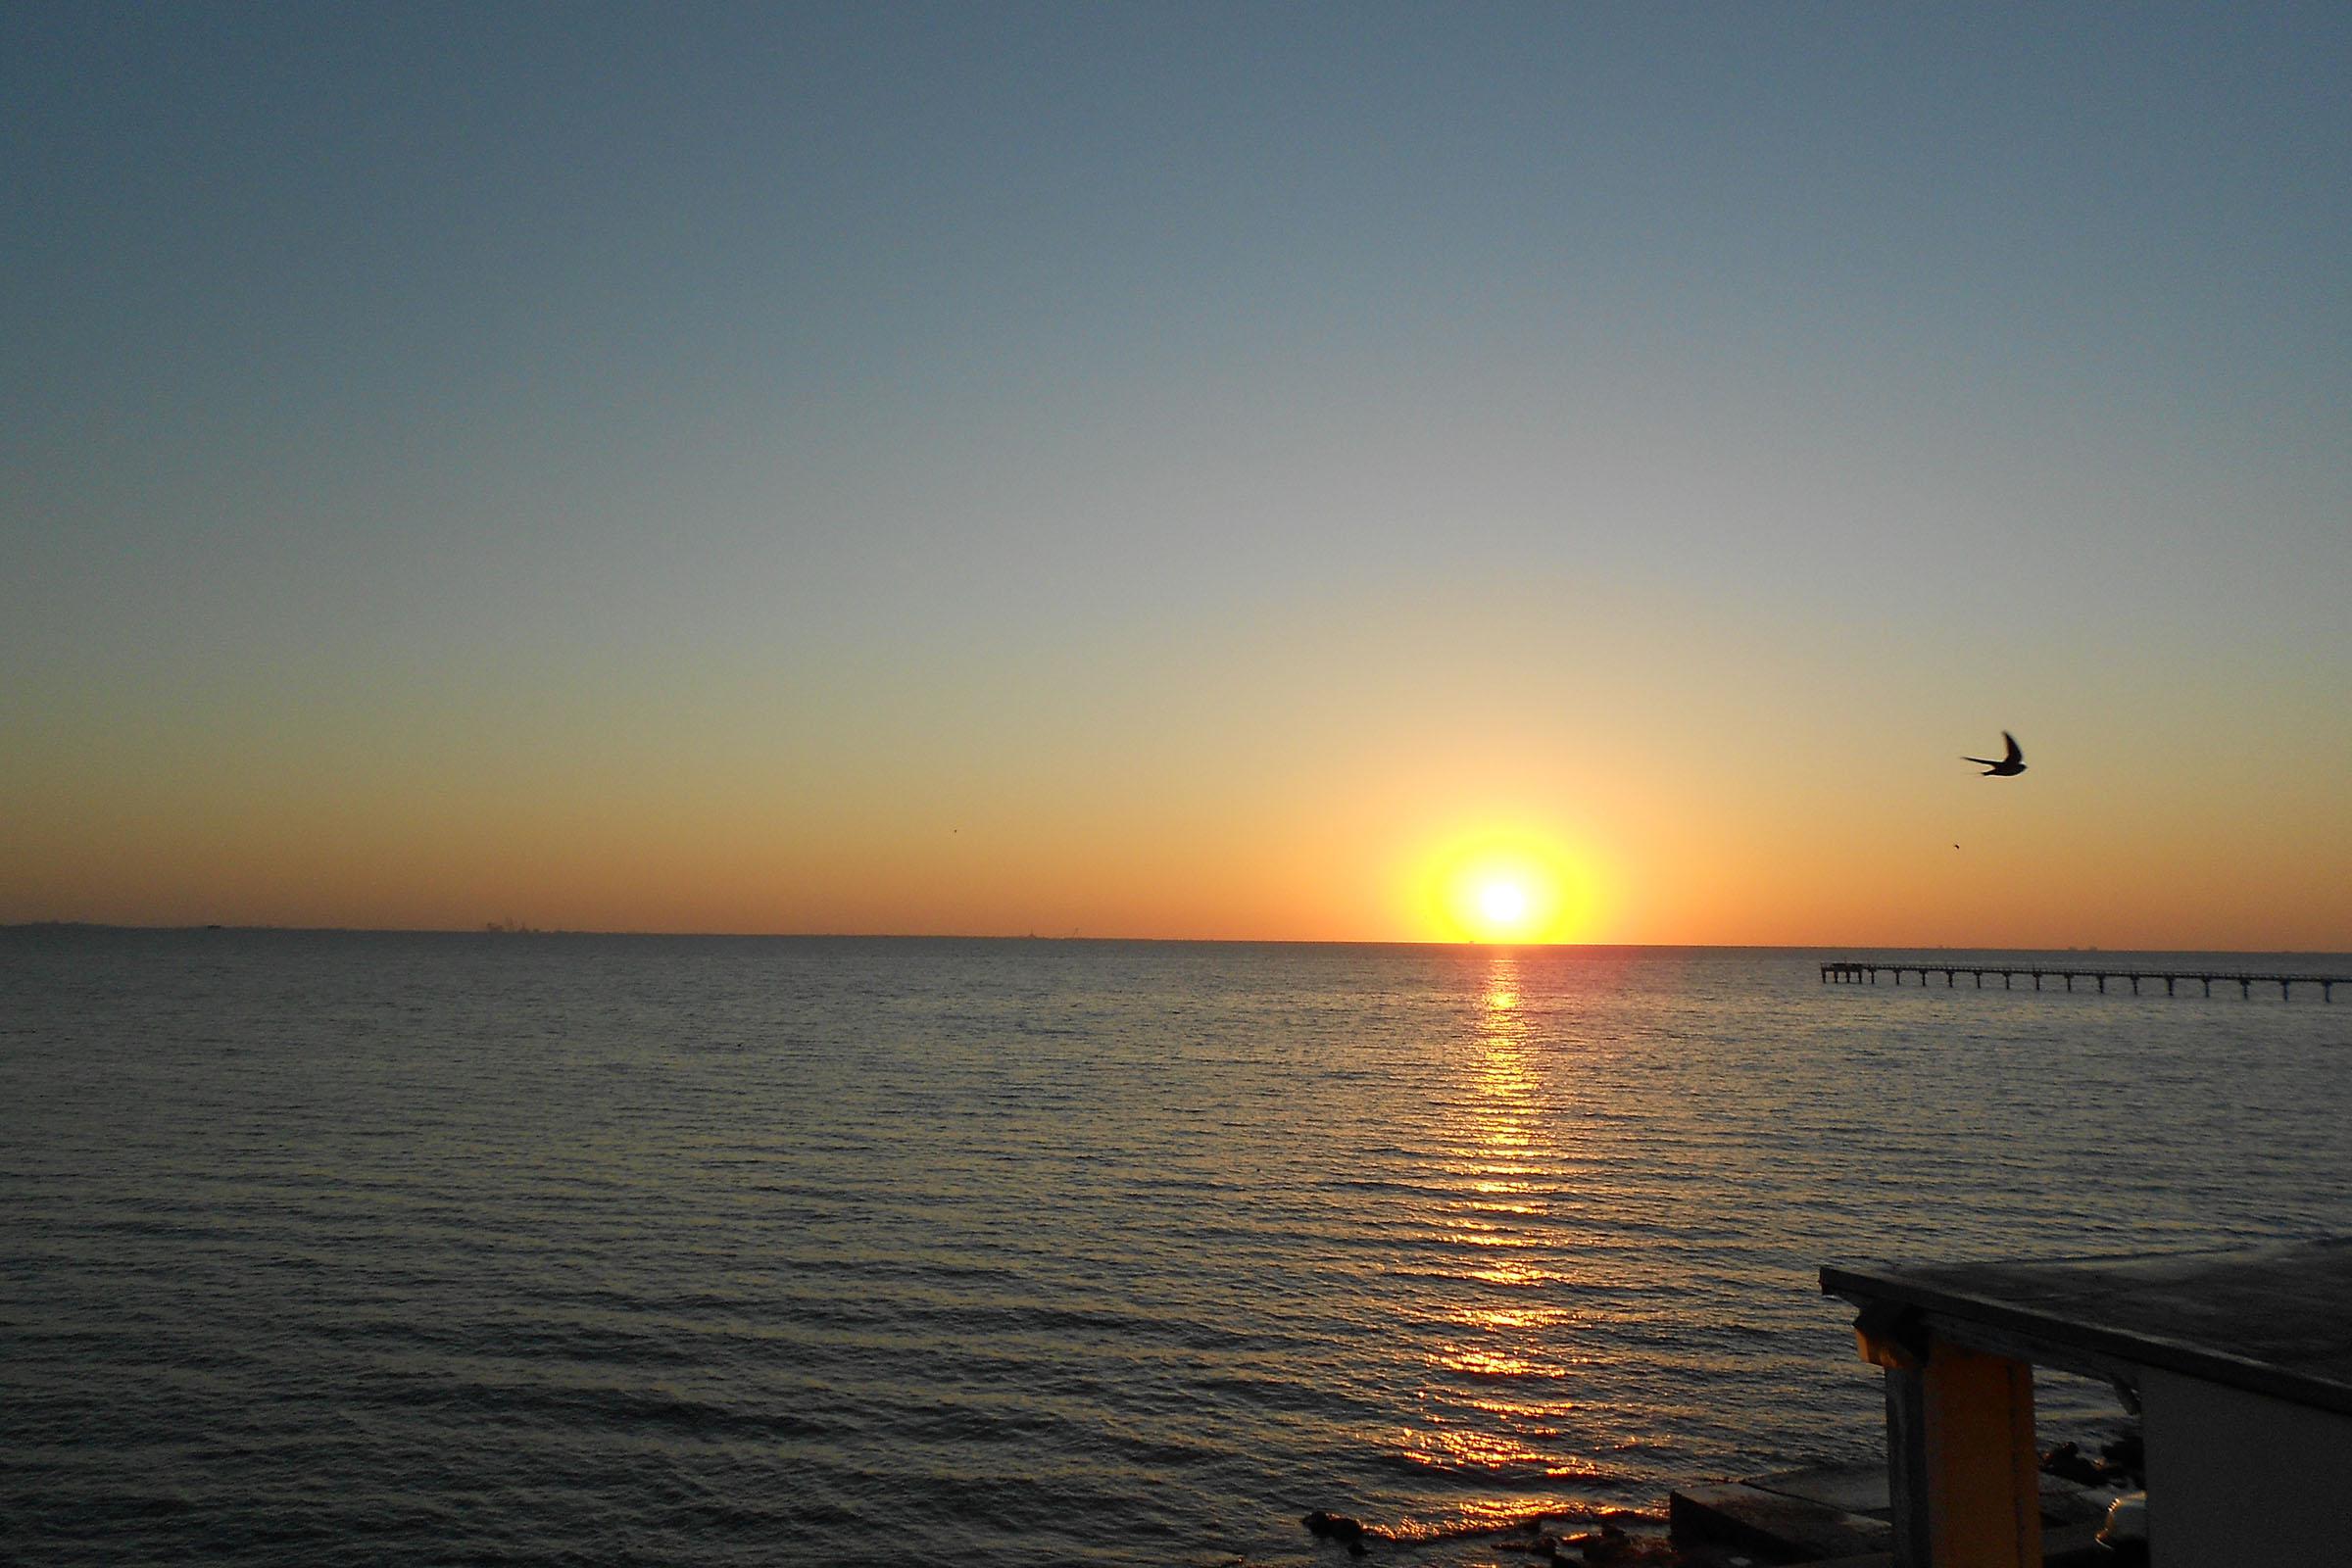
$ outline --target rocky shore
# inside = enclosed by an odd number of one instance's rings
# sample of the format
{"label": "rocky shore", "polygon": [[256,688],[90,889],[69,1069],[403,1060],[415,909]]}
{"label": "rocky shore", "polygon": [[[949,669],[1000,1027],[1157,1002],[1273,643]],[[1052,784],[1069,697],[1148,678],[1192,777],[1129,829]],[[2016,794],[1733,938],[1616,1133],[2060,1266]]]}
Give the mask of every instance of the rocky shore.
{"label": "rocky shore", "polygon": [[[1385,1557],[1429,1568],[1530,1564],[1605,1568],[1760,1568],[1764,1565],[1812,1564],[1824,1568],[1883,1568],[1890,1562],[1891,1529],[1886,1473],[1881,1466],[1801,1469],[1675,1489],[1664,1517],[1626,1510],[1590,1516],[1536,1516],[1504,1526],[1433,1537],[1400,1537],[1346,1514],[1317,1509],[1301,1518],[1316,1559]],[[2144,1487],[2143,1449],[2138,1432],[2127,1424],[2104,1441],[2059,1443],[2040,1455],[2045,1562],[2055,1568],[2090,1568],[2116,1560],[2093,1541],[2112,1500]]]}

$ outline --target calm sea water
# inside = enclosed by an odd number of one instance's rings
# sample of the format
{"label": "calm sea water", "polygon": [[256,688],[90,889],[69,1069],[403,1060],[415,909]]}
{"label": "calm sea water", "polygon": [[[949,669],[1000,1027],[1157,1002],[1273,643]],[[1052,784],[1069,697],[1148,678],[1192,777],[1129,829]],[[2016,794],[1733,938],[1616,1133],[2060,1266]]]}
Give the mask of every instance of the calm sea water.
{"label": "calm sea water", "polygon": [[[1455,1530],[1535,1513],[1657,1507],[1672,1482],[1879,1451],[1879,1388],[1814,1273],[1823,1261],[2111,1250],[2352,1230],[2352,999],[2185,998],[1820,985],[1815,954],[986,942],[17,931],[0,938],[0,1558],[36,1563],[1283,1563],[1312,1556],[1298,1515],[1325,1506],[1435,1544],[1394,1555],[1444,1561]],[[2096,1414],[2096,1390],[2048,1389],[2049,1419]]]}

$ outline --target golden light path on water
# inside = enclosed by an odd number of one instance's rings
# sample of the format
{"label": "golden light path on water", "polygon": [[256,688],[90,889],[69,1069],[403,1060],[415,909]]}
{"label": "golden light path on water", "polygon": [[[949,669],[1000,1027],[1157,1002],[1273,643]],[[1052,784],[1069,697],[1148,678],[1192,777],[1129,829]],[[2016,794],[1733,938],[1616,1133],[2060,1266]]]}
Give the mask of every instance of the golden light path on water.
{"label": "golden light path on water", "polygon": [[[1589,1461],[1562,1451],[1563,1420],[1574,1408],[1575,1356],[1565,1348],[1575,1338],[1577,1314],[1557,1298],[1566,1284],[1549,1231],[1559,1163],[1547,1156],[1553,1115],[1545,1106],[1561,1087],[1543,1083],[1521,1000],[1520,956],[1505,949],[1491,956],[1476,1029],[1466,1032],[1451,1110],[1450,1156],[1440,1169],[1432,1223],[1454,1250],[1446,1265],[1455,1288],[1446,1293],[1424,1363],[1431,1375],[1418,1395],[1419,1422],[1396,1435],[1399,1453],[1408,1461],[1467,1480],[1482,1473],[1518,1484],[1461,1497],[1448,1516],[1408,1523],[1400,1533],[1436,1537],[1525,1522],[1546,1504],[1525,1485],[1534,1477],[1570,1485],[1606,1474]],[[1556,1504],[1562,1513],[1587,1509],[1563,1490]]]}

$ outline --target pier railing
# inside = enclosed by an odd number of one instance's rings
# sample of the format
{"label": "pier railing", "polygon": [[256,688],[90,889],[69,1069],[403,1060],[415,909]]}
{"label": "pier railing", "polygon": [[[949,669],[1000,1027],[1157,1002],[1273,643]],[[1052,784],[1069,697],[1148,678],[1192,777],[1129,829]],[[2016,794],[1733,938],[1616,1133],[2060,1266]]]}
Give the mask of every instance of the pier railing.
{"label": "pier railing", "polygon": [[2077,980],[2095,982],[2098,992],[2106,993],[2108,981],[2129,982],[2133,995],[2140,995],[2142,983],[2162,982],[2167,996],[2177,995],[2177,986],[2190,981],[2201,985],[2203,995],[2210,996],[2215,982],[2239,984],[2241,996],[2251,998],[2253,986],[2277,984],[2284,1001],[2297,984],[2318,987],[2322,1002],[2331,1002],[2334,984],[2352,985],[2352,975],[2237,970],[2205,970],[1990,964],[1906,960],[1835,960],[1820,964],[1823,984],[1877,984],[1884,973],[1898,987],[1906,974],[1916,974],[1924,987],[1932,974],[1943,974],[1948,988],[1955,986],[1958,974],[1970,974],[1982,990],[1988,975],[2000,977],[2004,989],[2014,989],[2018,980],[2031,978],[2034,990],[2042,990],[2045,981],[2062,981],[2071,992]]}

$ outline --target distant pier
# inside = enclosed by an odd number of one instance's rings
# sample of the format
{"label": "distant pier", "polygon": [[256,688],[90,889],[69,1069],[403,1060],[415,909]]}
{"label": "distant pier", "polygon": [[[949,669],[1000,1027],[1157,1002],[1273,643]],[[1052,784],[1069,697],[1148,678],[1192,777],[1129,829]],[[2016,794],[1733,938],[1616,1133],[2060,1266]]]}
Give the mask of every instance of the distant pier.
{"label": "distant pier", "polygon": [[2278,985],[2282,1001],[2292,997],[2292,986],[2317,986],[2323,1002],[2331,1002],[2334,984],[2352,985],[2352,975],[2228,970],[2161,970],[2157,969],[1864,960],[1837,960],[1820,964],[1823,984],[1877,984],[1884,973],[1898,987],[1906,974],[1916,974],[1924,987],[1932,974],[1944,974],[1948,988],[1956,986],[1957,974],[1971,974],[1981,990],[1987,976],[2000,977],[2004,989],[2014,989],[2020,980],[2031,978],[2034,990],[2043,990],[2045,981],[2063,981],[2068,992],[2074,990],[2076,980],[2094,982],[2098,991],[2105,994],[2110,980],[2130,983],[2132,995],[2140,995],[2142,984],[2161,982],[2167,996],[2177,995],[2177,986],[2195,982],[2209,998],[2215,983],[2235,983],[2248,999],[2256,985]]}

